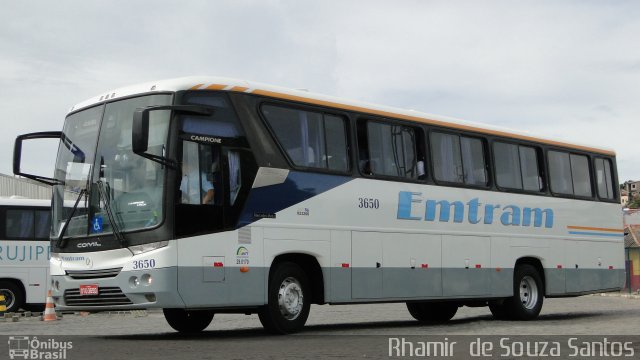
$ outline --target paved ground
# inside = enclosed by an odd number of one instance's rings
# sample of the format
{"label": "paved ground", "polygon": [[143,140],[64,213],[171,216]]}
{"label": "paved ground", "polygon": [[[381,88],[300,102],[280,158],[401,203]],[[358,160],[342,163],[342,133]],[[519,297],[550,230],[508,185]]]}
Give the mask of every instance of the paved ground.
{"label": "paved ground", "polygon": [[[205,332],[196,336],[184,337],[174,332],[166,323],[160,312],[125,314],[92,314],[88,316],[68,315],[56,322],[41,322],[34,319],[22,319],[18,322],[0,322],[0,336],[29,335],[46,339],[52,336],[57,339],[67,339],[74,342],[75,347],[68,352],[68,359],[93,357],[97,359],[108,358],[142,358],[157,359],[160,352],[165,358],[199,359],[212,358],[315,358],[334,357],[343,358],[364,357],[369,358],[388,357],[389,337],[408,337],[416,339],[455,337],[455,335],[474,335],[468,339],[480,337],[526,335],[597,335],[601,336],[631,335],[636,349],[636,356],[640,356],[640,300],[611,296],[588,296],[568,299],[546,299],[539,320],[527,322],[495,321],[487,308],[461,308],[453,320],[445,325],[418,325],[410,316],[404,304],[386,304],[331,306],[313,306],[305,332],[294,336],[269,336],[264,333],[256,315],[218,314]],[[0,339],[0,360],[6,353],[6,340]],[[64,337],[67,335],[81,335],[81,337]]]}

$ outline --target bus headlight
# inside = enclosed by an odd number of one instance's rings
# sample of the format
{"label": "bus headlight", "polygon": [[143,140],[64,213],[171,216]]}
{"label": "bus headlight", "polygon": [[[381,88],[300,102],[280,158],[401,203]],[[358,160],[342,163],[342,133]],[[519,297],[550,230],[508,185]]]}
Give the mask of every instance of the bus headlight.
{"label": "bus headlight", "polygon": [[161,242],[157,242],[139,245],[131,246],[128,248],[134,255],[138,255],[147,252],[161,248],[167,246],[169,242],[167,241],[159,241]]}

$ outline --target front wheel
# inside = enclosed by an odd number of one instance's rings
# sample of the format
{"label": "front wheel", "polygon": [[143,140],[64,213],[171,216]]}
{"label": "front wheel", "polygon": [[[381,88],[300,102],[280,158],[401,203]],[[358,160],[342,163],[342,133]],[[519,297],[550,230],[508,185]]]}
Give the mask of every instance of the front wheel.
{"label": "front wheel", "polygon": [[169,325],[175,330],[182,333],[195,333],[200,332],[206,328],[211,322],[214,316],[214,312],[205,310],[195,310],[173,309],[163,309],[164,316]]}
{"label": "front wheel", "polygon": [[16,312],[24,305],[25,298],[21,288],[14,283],[9,281],[0,281],[0,295],[4,295],[4,305],[7,309],[4,311],[0,311],[1,314],[5,312],[9,313]]}
{"label": "front wheel", "polygon": [[450,302],[437,303],[423,302],[408,302],[406,305],[411,315],[417,320],[423,323],[442,323],[448,321],[454,317],[458,309],[458,304]]}
{"label": "front wheel", "polygon": [[263,326],[268,332],[276,334],[286,334],[296,332],[302,329],[309,315],[311,295],[306,274],[298,265],[290,262],[278,264],[270,277],[268,293],[268,303],[259,310],[258,315]]}

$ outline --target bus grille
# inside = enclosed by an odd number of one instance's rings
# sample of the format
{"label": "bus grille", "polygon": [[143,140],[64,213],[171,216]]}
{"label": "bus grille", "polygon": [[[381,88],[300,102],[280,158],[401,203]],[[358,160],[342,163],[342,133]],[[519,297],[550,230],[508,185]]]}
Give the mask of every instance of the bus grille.
{"label": "bus grille", "polygon": [[117,276],[122,269],[122,267],[118,268],[114,268],[97,270],[66,270],[66,275],[67,275],[75,279],[87,279],[108,278]]}
{"label": "bus grille", "polygon": [[69,289],[65,290],[64,295],[65,304],[68,306],[102,306],[125,305],[133,304],[124,294],[119,287],[100,287],[98,295],[80,295],[80,289]]}

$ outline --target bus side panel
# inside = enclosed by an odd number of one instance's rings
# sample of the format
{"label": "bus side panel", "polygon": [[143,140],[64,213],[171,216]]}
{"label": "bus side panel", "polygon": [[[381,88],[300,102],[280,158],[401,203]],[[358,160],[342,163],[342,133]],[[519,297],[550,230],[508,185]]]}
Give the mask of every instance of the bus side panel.
{"label": "bus side panel", "polygon": [[442,297],[442,239],[441,235],[394,233],[385,233],[382,241],[383,253],[383,297],[388,298]]}
{"label": "bus side panel", "polygon": [[500,249],[508,249],[511,244],[511,239],[507,237],[491,237],[491,268],[496,270],[491,272],[491,296],[509,296],[513,295],[513,269],[515,262],[512,252],[500,251]]}
{"label": "bus side panel", "polygon": [[442,263],[443,270],[442,279],[444,296],[463,296],[490,295],[491,288],[490,249],[490,237],[472,236],[460,236],[444,235],[442,238]]}
{"label": "bus side panel", "polygon": [[325,300],[329,302],[346,302],[351,300],[352,274],[351,260],[352,256],[351,247],[352,249],[352,235],[350,231],[343,231],[331,230],[331,260],[329,277],[325,279],[325,289],[329,289],[325,293]]}
{"label": "bus side panel", "polygon": [[31,304],[43,304],[46,302],[46,298],[48,285],[48,268],[42,267],[29,269],[29,279],[28,283],[24,284],[26,292],[26,303]]}
{"label": "bus side panel", "polygon": [[251,243],[239,243],[238,230],[210,235],[206,235],[178,240],[178,291],[187,308],[198,308],[232,306],[253,306],[263,304],[264,299],[263,286],[265,270],[259,255],[262,251],[262,242],[258,239]]}

